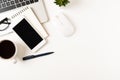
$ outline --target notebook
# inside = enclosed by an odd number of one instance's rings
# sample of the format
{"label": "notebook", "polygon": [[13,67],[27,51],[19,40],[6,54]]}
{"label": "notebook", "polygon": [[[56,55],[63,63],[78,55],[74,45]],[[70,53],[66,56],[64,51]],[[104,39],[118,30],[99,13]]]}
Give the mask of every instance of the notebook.
{"label": "notebook", "polygon": [[[37,18],[31,9],[32,8],[26,7],[24,7],[18,11],[14,14],[12,15],[8,15],[7,19],[8,17],[11,21],[11,23],[9,27],[9,28],[4,31],[0,31],[0,36],[11,33],[12,32],[12,28],[19,23],[19,21],[21,18],[23,16],[29,20],[41,34],[43,37],[43,38],[47,38],[48,36],[47,32],[46,31],[42,26]],[[0,19],[2,19],[6,17],[6,15],[3,15]]]}

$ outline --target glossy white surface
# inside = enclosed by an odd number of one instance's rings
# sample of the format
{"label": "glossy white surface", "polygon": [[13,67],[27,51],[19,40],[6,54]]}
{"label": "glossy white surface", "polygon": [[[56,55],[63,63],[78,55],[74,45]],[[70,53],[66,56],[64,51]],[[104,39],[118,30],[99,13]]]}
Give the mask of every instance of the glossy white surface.
{"label": "glossy white surface", "polygon": [[[17,64],[13,64],[10,62],[0,61],[0,79],[3,80],[120,80],[120,27],[120,0],[69,0],[72,2],[65,8],[60,8],[54,4],[54,0],[44,0],[46,5],[47,10],[49,17],[49,22],[43,25],[49,34],[48,41],[47,45],[46,45],[41,49],[39,50],[40,54],[42,52],[54,51],[55,53],[51,55],[46,56],[27,61],[22,62],[21,57],[24,55],[31,54],[33,54],[28,51],[27,52],[26,46],[24,46],[22,41],[14,34],[10,34],[9,36],[1,37],[0,36],[0,40],[7,38],[14,40],[18,45],[19,49],[18,56],[18,60]],[[76,29],[74,35],[68,38],[64,37],[60,32],[57,27],[53,25],[53,16],[60,10],[62,10],[65,14],[73,23]]]}

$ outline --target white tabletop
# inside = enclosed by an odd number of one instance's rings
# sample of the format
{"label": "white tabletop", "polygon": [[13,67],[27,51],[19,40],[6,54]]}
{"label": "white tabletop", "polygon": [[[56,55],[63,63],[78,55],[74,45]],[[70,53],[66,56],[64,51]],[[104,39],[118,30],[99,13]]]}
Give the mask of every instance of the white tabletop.
{"label": "white tabletop", "polygon": [[[17,64],[13,64],[10,62],[4,62],[2,59],[0,62],[0,79],[3,80],[120,80],[120,36],[120,4],[120,0],[70,0],[71,4],[70,4],[64,8],[60,8],[54,4],[54,0],[44,0],[47,10],[49,18],[49,22],[47,22],[44,26],[46,30],[49,34],[49,36],[47,40],[47,44],[41,49],[37,52],[43,52],[54,51],[55,53],[51,55],[34,59],[27,61],[22,61],[21,59],[23,55],[26,55],[25,49],[21,42],[18,41],[16,35],[15,37],[13,33],[8,36],[1,37],[0,39],[7,39],[5,38],[13,39],[19,45],[18,48],[19,50],[17,55],[19,56]],[[65,15],[69,18],[74,25],[76,30],[73,36],[69,37],[64,37],[58,27],[53,25],[54,21],[53,18],[56,13],[61,10],[62,10]]]}

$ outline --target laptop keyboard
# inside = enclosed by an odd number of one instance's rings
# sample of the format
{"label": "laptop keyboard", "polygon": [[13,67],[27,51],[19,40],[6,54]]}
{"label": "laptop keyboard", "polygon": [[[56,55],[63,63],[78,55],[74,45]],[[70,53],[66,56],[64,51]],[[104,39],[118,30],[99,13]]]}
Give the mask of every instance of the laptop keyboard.
{"label": "laptop keyboard", "polygon": [[23,6],[28,5],[39,1],[37,0],[0,0],[0,13],[3,12],[17,8]]}

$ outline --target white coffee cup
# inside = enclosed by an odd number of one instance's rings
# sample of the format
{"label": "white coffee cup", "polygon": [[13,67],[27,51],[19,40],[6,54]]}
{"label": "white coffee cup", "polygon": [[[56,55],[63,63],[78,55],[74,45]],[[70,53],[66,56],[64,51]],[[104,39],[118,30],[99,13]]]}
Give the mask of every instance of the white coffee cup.
{"label": "white coffee cup", "polygon": [[14,43],[10,40],[4,40],[0,41],[0,57],[4,60],[12,60],[15,64],[16,62],[16,57],[15,59],[17,52],[17,47],[15,43]]}

